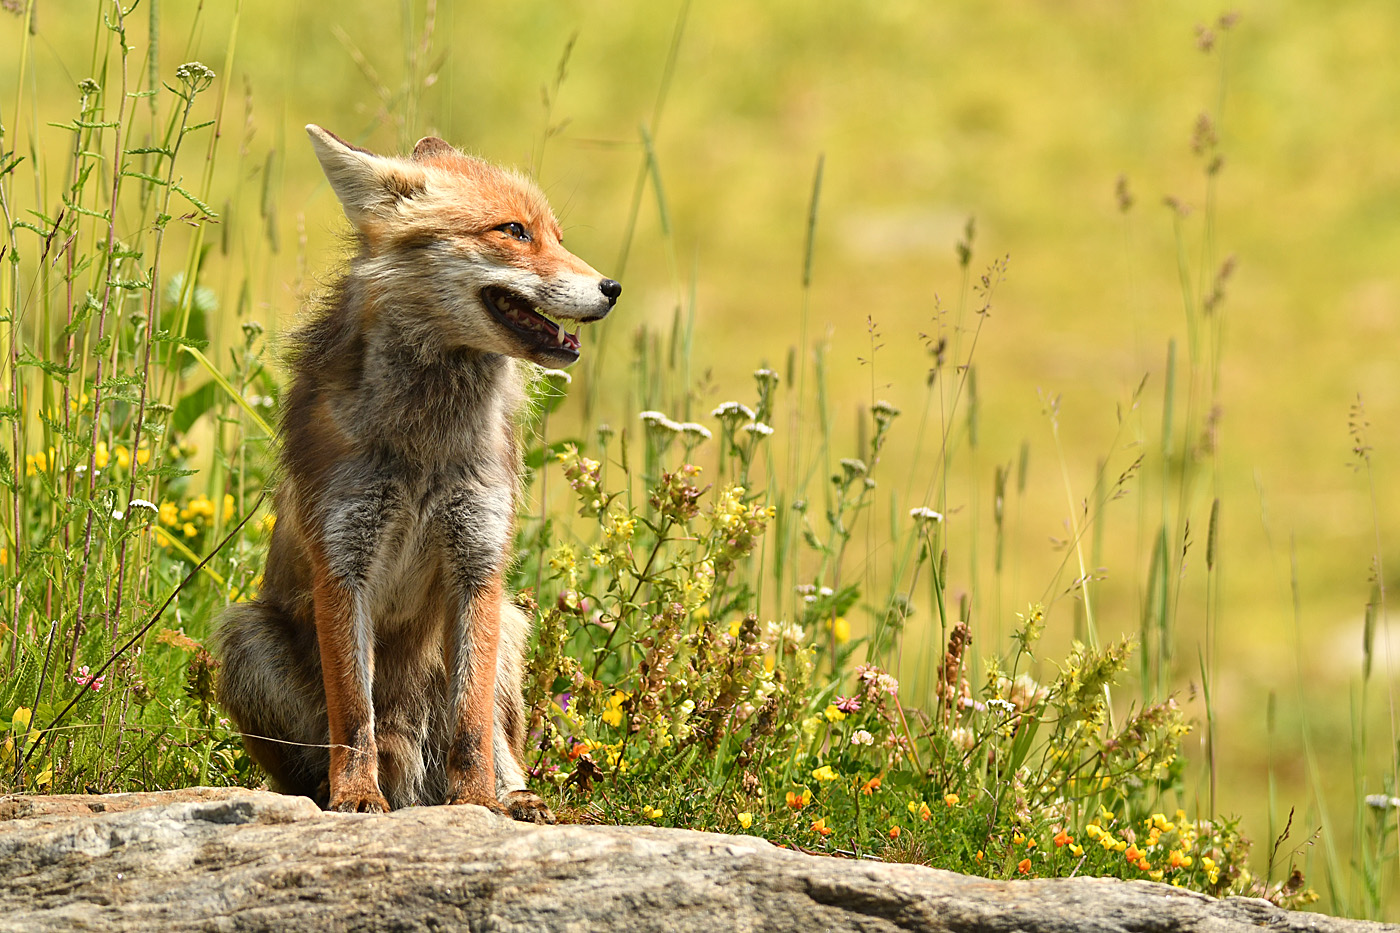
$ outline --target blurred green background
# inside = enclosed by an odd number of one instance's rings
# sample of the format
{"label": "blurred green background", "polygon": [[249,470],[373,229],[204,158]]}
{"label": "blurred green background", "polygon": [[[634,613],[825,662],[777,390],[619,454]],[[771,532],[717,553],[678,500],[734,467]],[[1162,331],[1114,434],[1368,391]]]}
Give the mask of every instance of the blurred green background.
{"label": "blurred green background", "polygon": [[[1233,29],[1219,29],[1222,6],[1198,2],[926,3],[701,0],[404,4],[249,0],[201,6],[167,3],[159,10],[161,72],[195,58],[222,72],[231,36],[237,40],[210,203],[223,212],[223,247],[204,276],[230,308],[247,281],[247,314],[281,331],[342,257],[344,223],[300,129],[313,121],[378,152],[403,151],[430,133],[492,160],[534,169],[561,217],[569,247],[625,286],[601,369],[587,363],[600,335],[586,330],[575,394],[599,381],[597,418],[633,426],[629,338],[642,325],[666,333],[678,305],[694,316],[695,418],[725,399],[750,397],[750,371],[764,362],[780,369],[800,339],[804,235],[816,161],[825,158],[806,333],[828,339],[832,406],[840,436],[854,438],[858,408],[885,397],[911,414],[922,409],[936,301],[955,304],[963,283],[954,246],[975,216],[974,274],[1005,253],[1011,263],[976,348],[981,433],[968,476],[948,499],[955,590],[975,547],[985,549],[992,471],[1030,445],[1028,483],[998,607],[1053,599],[1049,638],[1068,641],[1074,609],[1057,574],[1069,508],[1041,395],[1056,396],[1072,494],[1087,497],[1101,458],[1116,475],[1158,428],[1168,339],[1186,340],[1175,223],[1194,273],[1207,283],[1227,255],[1237,260],[1224,305],[1218,452],[1220,606],[1216,681],[1218,810],[1244,815],[1246,832],[1266,850],[1270,824],[1297,808],[1289,852],[1320,825],[1319,802],[1331,807],[1342,860],[1348,859],[1356,795],[1386,791],[1395,734],[1389,707],[1397,670],[1387,626],[1377,636],[1367,760],[1356,765],[1364,609],[1378,547],[1390,582],[1400,580],[1394,530],[1400,526],[1400,63],[1400,7],[1386,0],[1241,2]],[[36,2],[33,93],[57,123],[76,109],[76,83],[90,74],[94,5]],[[1104,636],[1137,632],[1147,560],[1142,504],[1131,495],[1109,506],[1098,618]],[[1203,487],[1189,504],[1196,551],[1187,556],[1174,680],[1191,715],[1204,716],[1197,655],[1203,636],[1202,564],[1211,492]],[[642,156],[639,126],[653,138],[667,214],[649,180],[625,269],[620,259]],[[1224,161],[1212,210],[1192,138],[1200,114],[1211,113]],[[911,428],[895,435],[888,456],[917,506],[930,457],[914,458]],[[1356,471],[1347,412],[1364,400],[1373,472]],[[62,130],[24,125],[12,137],[21,153],[66,145]],[[987,600],[976,626],[989,652],[1010,623]],[[21,19],[0,12],[0,58],[18,56]],[[1118,413],[1146,377],[1139,428],[1118,433]],[[0,107],[16,99],[15,70],[0,69]],[[1299,624],[1294,619],[1289,548],[1296,554]],[[1114,190],[1121,175],[1134,202],[1125,213]],[[1321,779],[1307,775],[1305,729]],[[868,319],[881,335],[872,359]],[[131,19],[144,40],[145,7]]]}

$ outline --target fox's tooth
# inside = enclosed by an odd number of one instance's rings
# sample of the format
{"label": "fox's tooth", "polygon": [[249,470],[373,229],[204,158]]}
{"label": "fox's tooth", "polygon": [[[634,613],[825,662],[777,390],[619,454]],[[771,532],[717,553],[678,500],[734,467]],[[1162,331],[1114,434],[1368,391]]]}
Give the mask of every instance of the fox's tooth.
{"label": "fox's tooth", "polygon": [[560,346],[565,345],[566,332],[562,327],[557,329],[557,341]]}
{"label": "fox's tooth", "polygon": [[496,306],[498,310],[504,312],[508,310],[510,306],[506,298],[503,296],[496,299]]}

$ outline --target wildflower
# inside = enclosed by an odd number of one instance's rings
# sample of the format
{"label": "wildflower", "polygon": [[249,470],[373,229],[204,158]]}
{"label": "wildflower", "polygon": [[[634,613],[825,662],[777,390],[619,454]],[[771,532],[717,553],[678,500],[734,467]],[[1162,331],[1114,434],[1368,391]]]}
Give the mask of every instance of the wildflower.
{"label": "wildflower", "polygon": [[139,447],[136,453],[136,460],[138,464],[143,466],[149,463],[151,456],[151,452],[149,448],[145,447]]}
{"label": "wildflower", "polygon": [[649,806],[644,806],[642,812],[647,818],[653,820],[658,819],[663,816],[663,812],[660,808],[656,808]]}
{"label": "wildflower", "polygon": [[926,803],[920,801],[916,811],[911,811],[916,813],[921,820],[926,822],[931,819],[932,811]]}
{"label": "wildflower", "polygon": [[5,547],[0,547],[0,567],[8,566],[8,549]]}
{"label": "wildflower", "polygon": [[810,803],[812,796],[810,788],[804,788],[800,794],[796,794],[791,791],[787,792],[785,797],[787,806],[794,810],[800,810]]}
{"label": "wildflower", "polygon": [[966,727],[955,727],[949,734],[949,739],[955,746],[964,751],[969,751],[976,745],[976,737],[972,730]]}
{"label": "wildflower", "polygon": [[860,746],[868,746],[873,744],[874,738],[872,734],[868,731],[860,728],[853,733],[850,740],[850,744]]}
{"label": "wildflower", "polygon": [[185,522],[183,525],[181,530],[185,537],[193,537],[198,534],[198,530],[194,524],[190,522]]}
{"label": "wildflower", "polygon": [[112,452],[116,459],[118,468],[124,470],[130,469],[131,461],[131,454],[128,448],[123,445],[118,445]]}
{"label": "wildflower", "polygon": [[159,508],[155,503],[145,499],[139,498],[132,498],[128,504],[128,510],[136,509],[138,508],[147,510],[158,515],[159,513]]}
{"label": "wildflower", "polygon": [[753,821],[753,816],[751,812],[745,812],[738,813],[737,818],[740,825],[743,829],[747,829],[751,828]]}
{"label": "wildflower", "polygon": [[1153,870],[1150,863],[1145,856],[1136,862],[1135,867],[1142,871],[1147,872]]}
{"label": "wildflower", "polygon": [[1104,834],[1099,841],[1101,847],[1108,851],[1113,851],[1116,847],[1116,841],[1111,834]]}
{"label": "wildflower", "polygon": [[1193,858],[1184,854],[1181,850],[1174,849],[1169,852],[1169,861],[1170,867],[1174,869],[1184,867],[1190,867],[1193,863]]}
{"label": "wildflower", "polygon": [[861,788],[861,794],[867,796],[871,796],[875,790],[880,788],[882,780],[879,776],[875,776],[864,783]]}
{"label": "wildflower", "polygon": [[919,507],[910,510],[910,516],[914,519],[917,524],[921,526],[940,523],[944,521],[944,516],[938,512],[926,507]]}
{"label": "wildflower", "polygon": [[859,477],[866,475],[868,472],[868,468],[864,461],[857,458],[842,458],[839,462],[842,468],[844,481],[848,483]]}
{"label": "wildflower", "polygon": [[94,462],[97,469],[105,469],[110,461],[110,453],[107,445],[105,441],[99,441],[94,451]]}
{"label": "wildflower", "polygon": [[835,641],[839,644],[843,644],[849,641],[850,637],[850,627],[847,619],[843,616],[837,616],[830,621],[829,626]]}
{"label": "wildflower", "polygon": [[761,384],[775,385],[779,381],[779,377],[777,373],[771,369],[765,367],[755,370],[753,374],[754,378]]}
{"label": "wildflower", "polygon": [[859,711],[861,707],[861,702],[859,696],[844,697],[838,696],[834,702],[835,707],[844,713],[850,714]]}
{"label": "wildflower", "polygon": [[977,862],[982,863],[985,859],[985,854],[983,850],[979,849],[976,853],[974,857]]}
{"label": "wildflower", "polygon": [[951,808],[957,805],[960,801],[959,795],[955,793],[948,793],[943,798],[946,806]]}
{"label": "wildflower", "polygon": [[691,443],[696,443],[711,439],[712,433],[702,425],[694,422],[685,422],[680,425],[681,432],[687,436]]}
{"label": "wildflower", "polygon": [[1016,845],[1021,845],[1025,843],[1026,837],[1019,830],[1013,833],[1012,842]]}
{"label": "wildflower", "polygon": [[741,403],[733,401],[729,401],[720,404],[712,412],[712,416],[722,420],[732,420],[737,421],[741,419],[745,421],[753,421],[756,417],[756,413]]}
{"label": "wildflower", "polygon": [[886,424],[901,413],[901,410],[887,401],[883,400],[878,400],[871,408],[872,413],[877,421],[883,424]]}
{"label": "wildflower", "polygon": [[1086,834],[1092,839],[1096,840],[1103,836],[1104,832],[1097,823],[1090,823],[1086,828]]}
{"label": "wildflower", "polygon": [[828,782],[837,780],[839,776],[829,765],[823,765],[812,771],[812,778],[820,782]]}
{"label": "wildflower", "polygon": [[615,691],[608,701],[607,707],[601,714],[601,718],[610,725],[615,727],[620,725],[622,718],[622,704],[629,698],[627,694],[621,691]]}
{"label": "wildflower", "polygon": [[838,722],[846,719],[846,714],[840,710],[833,704],[827,706],[824,711],[825,718],[830,722]]}
{"label": "wildflower", "polygon": [[235,500],[232,494],[225,494],[223,498],[223,508],[222,521],[226,523],[230,522],[235,513]]}
{"label": "wildflower", "polygon": [[102,689],[106,675],[96,676],[90,674],[88,666],[84,665],[79,667],[76,671],[69,675],[70,679],[81,686],[87,687],[96,692]]}
{"label": "wildflower", "polygon": [[762,422],[755,422],[743,426],[742,430],[761,437],[771,436],[774,432],[773,428]]}
{"label": "wildflower", "polygon": [[640,413],[639,418],[650,428],[659,432],[682,433],[682,425],[658,411],[649,410]]}
{"label": "wildflower", "polygon": [[179,509],[173,502],[163,501],[158,509],[159,520],[162,524],[173,527],[179,524]]}
{"label": "wildflower", "polygon": [[1143,853],[1134,845],[1130,845],[1125,852],[1125,857],[1128,862],[1134,863],[1143,858]]}
{"label": "wildflower", "polygon": [[892,824],[888,832],[888,835],[891,840],[897,840],[901,834],[901,828],[896,824]]}
{"label": "wildflower", "polygon": [[1031,861],[1029,858],[1025,858],[1018,864],[1017,869],[1020,874],[1029,874],[1031,867]]}
{"label": "wildflower", "polygon": [[1070,843],[1069,850],[1073,856],[1078,857],[1083,855],[1084,851],[1083,846],[1076,843]]}
{"label": "wildflower", "polygon": [[825,817],[821,817],[812,823],[810,829],[822,835],[823,837],[831,835],[833,830],[825,825]]}
{"label": "wildflower", "polygon": [[1053,841],[1057,848],[1074,842],[1073,837],[1068,834],[1063,828],[1054,836]]}

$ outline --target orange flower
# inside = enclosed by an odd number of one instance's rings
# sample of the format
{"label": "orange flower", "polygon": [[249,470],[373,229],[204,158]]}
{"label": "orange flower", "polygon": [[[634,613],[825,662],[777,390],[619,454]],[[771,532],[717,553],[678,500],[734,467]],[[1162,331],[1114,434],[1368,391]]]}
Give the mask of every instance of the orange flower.
{"label": "orange flower", "polygon": [[1130,845],[1125,852],[1125,857],[1128,862],[1135,864],[1140,860],[1144,858],[1144,853],[1134,845]]}
{"label": "orange flower", "polygon": [[863,783],[860,792],[864,795],[868,796],[872,795],[874,791],[879,789],[881,785],[881,779],[878,775]]}
{"label": "orange flower", "polygon": [[1025,858],[1019,863],[1017,867],[1019,873],[1024,874],[1029,874],[1031,867],[1031,862],[1029,858]]}
{"label": "orange flower", "polygon": [[1146,872],[1151,870],[1152,866],[1145,856],[1136,863],[1136,867],[1142,871]]}
{"label": "orange flower", "polygon": [[898,839],[901,833],[901,828],[897,825],[892,825],[889,830],[889,838],[893,840]]}
{"label": "orange flower", "polygon": [[582,743],[575,743],[570,750],[568,754],[568,759],[572,762],[581,756],[587,751],[587,747]]}
{"label": "orange flower", "polygon": [[833,831],[825,825],[825,819],[823,816],[811,824],[811,830],[820,834],[825,837],[830,835]]}
{"label": "orange flower", "polygon": [[812,795],[810,789],[804,788],[800,795],[790,791],[786,793],[785,799],[788,806],[794,810],[799,810],[806,806],[810,802]]}
{"label": "orange flower", "polygon": [[1056,847],[1061,847],[1067,844],[1073,843],[1074,839],[1063,828],[1054,838],[1053,840]]}

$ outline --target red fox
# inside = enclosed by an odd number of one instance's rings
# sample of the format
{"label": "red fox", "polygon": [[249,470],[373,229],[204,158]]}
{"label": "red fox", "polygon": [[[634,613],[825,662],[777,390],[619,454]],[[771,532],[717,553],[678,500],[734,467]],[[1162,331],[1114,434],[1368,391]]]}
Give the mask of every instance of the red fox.
{"label": "red fox", "polygon": [[509,561],[521,460],[513,422],[524,396],[521,360],[557,368],[577,361],[581,342],[564,324],[600,320],[613,308],[622,288],[562,247],[560,226],[542,193],[525,177],[462,154],[440,138],[423,138],[408,158],[380,157],[309,124],[315,153],[357,236],[358,251],[318,312],[290,340],[291,383],[284,404],[275,524],[261,594],[228,610],[215,637],[221,662],[218,696],[276,790],[313,797],[331,811],[372,812],[419,804],[479,804],[525,821],[554,822],[545,802],[525,788],[521,671],[530,622],[504,595],[502,576]]}

